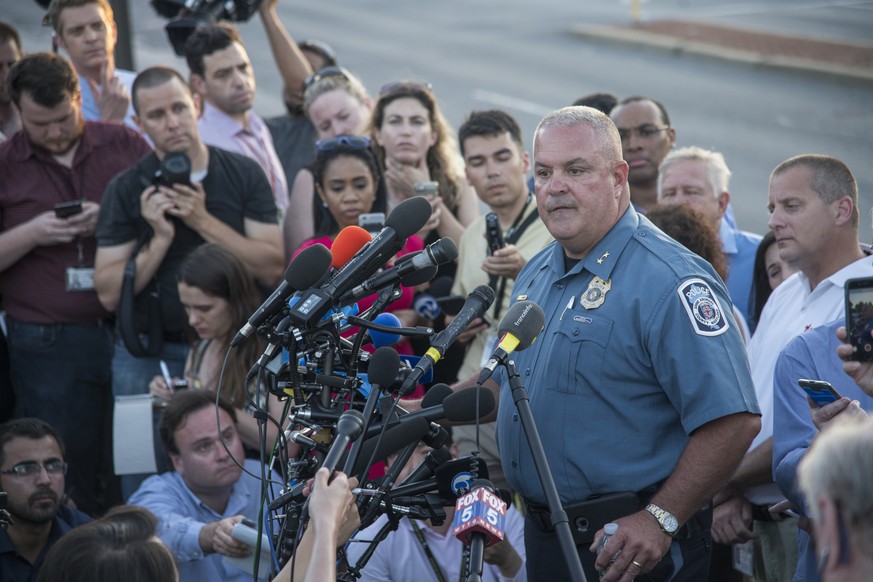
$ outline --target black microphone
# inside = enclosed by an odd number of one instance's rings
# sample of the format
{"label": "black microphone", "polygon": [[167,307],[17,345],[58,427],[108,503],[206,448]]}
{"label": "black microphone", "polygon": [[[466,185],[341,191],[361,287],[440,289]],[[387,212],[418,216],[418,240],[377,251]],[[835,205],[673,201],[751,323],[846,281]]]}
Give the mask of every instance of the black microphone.
{"label": "black microphone", "polygon": [[346,450],[350,442],[357,438],[362,434],[365,423],[363,415],[357,410],[350,409],[342,413],[337,422],[336,427],[336,434],[333,442],[321,466],[327,468],[332,474]]}
{"label": "black microphone", "polygon": [[284,307],[287,299],[295,291],[308,288],[317,283],[330,267],[332,256],[330,252],[324,245],[316,244],[301,251],[295,259],[290,263],[285,272],[283,281],[250,317],[248,321],[239,331],[231,342],[231,347],[235,347],[253,333],[258,326],[277,313]]}
{"label": "black microphone", "polygon": [[488,363],[484,366],[477,381],[480,385],[492,375],[497,365],[505,363],[508,357],[512,352],[526,349],[534,342],[544,325],[544,312],[537,304],[531,301],[519,301],[510,307],[502,319],[498,327],[499,343]]}
{"label": "black microphone", "polygon": [[[369,422],[379,400],[382,389],[392,385],[400,366],[400,358],[396,351],[388,347],[381,347],[374,352],[368,366],[367,375],[371,387],[363,411],[364,422]],[[353,469],[363,445],[363,439],[358,437],[353,444],[343,465],[343,471],[348,475],[354,474]]]}
{"label": "black microphone", "polygon": [[464,306],[452,322],[442,331],[436,335],[429,348],[402,384],[399,392],[404,395],[411,393],[421,377],[435,365],[442,357],[448,348],[457,338],[463,330],[467,328],[472,320],[482,316],[493,303],[495,296],[494,290],[486,285],[480,285],[474,289],[465,302]]}
{"label": "black microphone", "polygon": [[[402,416],[399,421],[388,422],[390,428],[423,418],[428,424],[435,421],[445,420],[458,423],[467,423],[476,420],[476,401],[479,401],[480,418],[489,415],[494,409],[496,404],[492,392],[487,389],[466,388],[453,393],[445,398],[441,404],[423,409],[419,411]],[[367,433],[368,437],[381,431],[381,424],[368,426]]]}
{"label": "black microphone", "polygon": [[320,319],[324,313],[348,291],[372,275],[389,261],[404,245],[407,238],[422,228],[430,217],[432,209],[428,201],[420,197],[407,199],[396,207],[386,220],[385,226],[379,234],[366,244],[326,283],[318,288],[307,290],[301,297],[300,301],[291,308],[291,314],[300,322],[305,324]]}
{"label": "black microphone", "polygon": [[458,255],[458,250],[452,239],[445,237],[433,243],[421,251],[412,255],[409,259],[397,262],[394,267],[385,270],[374,277],[365,281],[347,293],[340,299],[340,303],[354,302],[375,292],[400,282],[404,284],[408,283],[407,276],[453,261]]}
{"label": "black microphone", "polygon": [[372,458],[376,461],[384,460],[390,455],[411,444],[417,442],[428,433],[430,427],[428,422],[420,417],[412,421],[401,423],[386,430],[381,439],[377,436],[367,439],[363,444],[349,476],[361,474],[366,468]]}
{"label": "black microphone", "polygon": [[429,451],[418,465],[413,470],[398,486],[402,486],[410,483],[414,483],[428,479],[434,476],[437,468],[442,465],[452,460],[451,454],[445,446]]}
{"label": "black microphone", "polygon": [[442,499],[448,504],[454,504],[461,492],[469,490],[473,479],[474,470],[480,478],[488,478],[487,466],[483,460],[467,456],[458,458],[450,460],[436,467],[433,477],[416,482],[406,482],[410,479],[405,480],[403,484],[396,486],[390,490],[390,495],[417,495],[436,490]]}

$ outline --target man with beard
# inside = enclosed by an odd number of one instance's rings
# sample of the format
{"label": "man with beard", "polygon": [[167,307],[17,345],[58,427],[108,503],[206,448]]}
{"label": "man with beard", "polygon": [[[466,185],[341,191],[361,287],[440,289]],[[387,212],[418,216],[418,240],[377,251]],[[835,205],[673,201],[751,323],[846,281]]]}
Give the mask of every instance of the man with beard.
{"label": "man with beard", "polygon": [[89,516],[63,504],[67,464],[64,460],[64,446],[60,436],[49,424],[34,418],[21,418],[0,425],[0,490],[6,493],[9,512],[14,523],[6,530],[0,530],[0,577],[1,581],[28,582],[36,579],[36,575],[48,551],[58,539],[72,529],[90,521]]}
{"label": "man with beard", "polygon": [[[276,206],[282,218],[288,206],[289,194],[285,173],[276,153],[272,137],[263,119],[252,110],[255,93],[255,76],[247,53],[237,29],[228,23],[220,22],[198,27],[188,38],[185,45],[185,55],[190,71],[190,86],[203,98],[203,110],[199,122],[200,135],[204,143],[246,156],[256,161],[267,176],[273,191]],[[297,51],[300,61],[299,51],[289,42],[282,44],[287,51]]]}
{"label": "man with beard", "polygon": [[[96,244],[94,233],[103,192],[110,179],[150,151],[146,142],[134,131],[118,124],[83,121],[78,79],[65,59],[46,52],[23,57],[8,74],[7,87],[21,118],[22,130],[0,145],[0,286],[7,315],[7,328],[13,385],[22,414],[48,421],[65,439],[72,468],[70,473],[71,495],[80,509],[93,514],[107,507],[100,504],[101,451],[110,444],[104,437],[104,422],[110,417],[112,338],[111,314],[100,304],[92,282]],[[107,497],[107,505],[116,500]]]}

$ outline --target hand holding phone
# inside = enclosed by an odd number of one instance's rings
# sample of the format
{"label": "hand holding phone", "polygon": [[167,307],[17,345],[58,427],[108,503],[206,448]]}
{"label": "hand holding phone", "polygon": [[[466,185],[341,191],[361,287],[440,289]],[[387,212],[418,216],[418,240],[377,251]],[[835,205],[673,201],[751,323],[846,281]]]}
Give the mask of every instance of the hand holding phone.
{"label": "hand holding phone", "polygon": [[851,279],[845,283],[845,305],[846,327],[849,343],[853,346],[852,360],[864,362],[873,361],[873,278]]}
{"label": "hand holding phone", "polygon": [[59,203],[54,206],[55,217],[63,219],[74,215],[79,214],[83,211],[82,202],[81,200],[76,200],[72,201],[68,201]]}
{"label": "hand holding phone", "polygon": [[803,389],[809,397],[818,407],[822,407],[833,402],[840,399],[841,395],[826,381],[806,379],[799,379],[798,383]]}

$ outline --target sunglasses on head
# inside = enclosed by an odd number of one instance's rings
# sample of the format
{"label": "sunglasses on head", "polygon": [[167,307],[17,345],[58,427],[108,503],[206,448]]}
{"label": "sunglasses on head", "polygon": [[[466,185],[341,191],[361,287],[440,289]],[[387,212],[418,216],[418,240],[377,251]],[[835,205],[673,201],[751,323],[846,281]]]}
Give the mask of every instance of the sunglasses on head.
{"label": "sunglasses on head", "polygon": [[320,140],[315,143],[316,150],[324,152],[331,151],[344,147],[351,149],[366,149],[370,147],[371,139],[365,136],[342,135],[336,137]]}
{"label": "sunglasses on head", "polygon": [[431,92],[433,88],[431,83],[425,82],[404,81],[404,82],[391,83],[383,85],[380,89],[379,96],[382,96],[395,91],[403,89],[408,89]]}
{"label": "sunglasses on head", "polygon": [[337,66],[327,66],[306,77],[303,86],[303,93],[314,84],[326,78],[333,77],[339,77],[349,81],[348,75],[345,70]]}

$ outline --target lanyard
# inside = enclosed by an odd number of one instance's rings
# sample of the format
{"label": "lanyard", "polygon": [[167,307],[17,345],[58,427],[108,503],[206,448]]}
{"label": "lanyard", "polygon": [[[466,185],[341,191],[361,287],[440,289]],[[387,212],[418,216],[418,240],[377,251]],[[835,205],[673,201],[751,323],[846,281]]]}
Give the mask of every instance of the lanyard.
{"label": "lanyard", "polygon": [[[508,244],[515,244],[521,237],[527,229],[539,216],[536,208],[529,215],[527,219],[522,222],[522,218],[525,214],[533,198],[532,194],[529,193],[525,205],[507,232],[505,239]],[[489,282],[490,286],[496,291],[496,299],[494,307],[494,320],[499,321],[502,309],[502,305],[507,283],[507,278],[500,276],[491,276]]]}
{"label": "lanyard", "polygon": [[[439,582],[447,582],[440,567],[432,553],[424,537],[423,533],[415,520],[410,519],[409,521],[414,532],[427,557],[431,567],[435,574]],[[464,550],[459,577],[459,582],[463,582],[465,578],[465,574],[467,567],[467,552]]]}

